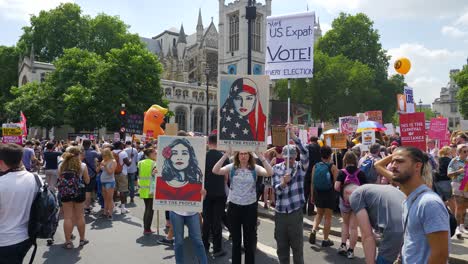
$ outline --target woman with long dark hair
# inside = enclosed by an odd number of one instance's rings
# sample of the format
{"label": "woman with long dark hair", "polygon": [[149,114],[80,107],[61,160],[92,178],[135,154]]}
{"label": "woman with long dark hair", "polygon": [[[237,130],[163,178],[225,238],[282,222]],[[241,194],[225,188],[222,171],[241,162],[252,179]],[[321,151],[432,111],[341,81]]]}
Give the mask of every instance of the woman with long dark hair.
{"label": "woman with long dark hair", "polygon": [[163,168],[161,173],[162,177],[157,177],[156,182],[158,191],[156,194],[156,199],[171,200],[178,200],[201,201],[201,196],[200,191],[202,188],[203,174],[201,170],[193,147],[187,139],[183,138],[178,138],[163,149],[162,155],[165,160],[164,161]]}

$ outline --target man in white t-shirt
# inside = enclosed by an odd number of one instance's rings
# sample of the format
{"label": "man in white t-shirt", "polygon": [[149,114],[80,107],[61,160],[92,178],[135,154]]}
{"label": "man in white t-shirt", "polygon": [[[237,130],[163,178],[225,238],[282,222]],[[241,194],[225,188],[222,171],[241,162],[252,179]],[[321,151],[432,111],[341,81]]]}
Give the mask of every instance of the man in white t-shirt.
{"label": "man in white t-shirt", "polygon": [[28,225],[31,206],[36,194],[38,190],[34,175],[24,169],[21,162],[23,153],[23,148],[15,144],[0,144],[0,170],[3,174],[0,178],[0,264],[21,264],[32,243],[28,235]]}
{"label": "man in white t-shirt", "polygon": [[131,160],[131,164],[129,165],[127,169],[127,173],[129,189],[130,202],[134,204],[135,190],[135,181],[137,177],[137,164],[139,160],[138,157],[138,152],[136,148],[132,146],[132,142],[130,141],[126,141],[125,145],[126,145],[125,151],[130,159]]}
{"label": "man in white t-shirt", "polygon": [[115,172],[116,189],[120,194],[121,206],[120,204],[121,214],[123,214],[130,212],[125,206],[127,202],[127,195],[129,191],[127,173],[128,175],[128,168],[131,164],[131,160],[128,155],[126,151],[124,151],[124,144],[119,141],[114,143],[114,147],[113,152],[117,154],[119,158],[116,160],[122,167],[122,171],[119,173]]}

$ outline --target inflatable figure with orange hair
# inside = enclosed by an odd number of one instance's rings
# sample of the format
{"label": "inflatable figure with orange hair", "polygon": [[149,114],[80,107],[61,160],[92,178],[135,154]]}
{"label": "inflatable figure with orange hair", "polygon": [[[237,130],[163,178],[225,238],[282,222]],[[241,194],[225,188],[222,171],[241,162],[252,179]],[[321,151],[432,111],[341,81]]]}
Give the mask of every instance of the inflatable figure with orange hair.
{"label": "inflatable figure with orange hair", "polygon": [[147,138],[153,138],[157,139],[159,135],[164,135],[165,133],[161,126],[164,122],[164,118],[168,111],[169,110],[158,105],[152,105],[144,114],[143,134],[144,133],[145,133]]}

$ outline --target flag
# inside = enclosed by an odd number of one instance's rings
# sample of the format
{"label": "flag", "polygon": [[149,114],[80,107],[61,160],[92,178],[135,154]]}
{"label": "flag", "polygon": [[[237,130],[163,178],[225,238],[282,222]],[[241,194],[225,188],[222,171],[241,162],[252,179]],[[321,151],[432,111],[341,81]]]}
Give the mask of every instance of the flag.
{"label": "flag", "polygon": [[27,136],[27,120],[25,116],[21,110],[20,115],[20,121],[21,127],[23,134],[23,136]]}

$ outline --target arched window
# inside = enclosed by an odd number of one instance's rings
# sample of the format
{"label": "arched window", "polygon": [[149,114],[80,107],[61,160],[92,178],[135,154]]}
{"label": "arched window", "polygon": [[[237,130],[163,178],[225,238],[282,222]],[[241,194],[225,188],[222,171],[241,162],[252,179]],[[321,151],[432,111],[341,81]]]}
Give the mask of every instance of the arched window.
{"label": "arched window", "polygon": [[205,95],[204,97],[205,93],[204,92],[200,92],[199,95],[199,99],[200,101],[204,101],[204,99]]}
{"label": "arched window", "polygon": [[198,98],[198,93],[197,92],[193,92],[192,95],[192,96],[196,101]]}
{"label": "arched window", "polygon": [[184,90],[183,93],[183,97],[185,97],[183,98],[188,97],[189,93],[188,90]]}
{"label": "arched window", "polygon": [[232,15],[229,18],[229,50],[230,52],[237,51],[239,48],[239,17],[237,13]]}
{"label": "arched window", "polygon": [[170,97],[172,94],[171,88],[166,88],[165,91],[166,96]]}
{"label": "arched window", "polygon": [[217,110],[212,110],[211,113],[211,126],[210,130],[213,131],[215,129],[217,129]]}
{"label": "arched window", "polygon": [[176,46],[176,39],[174,37],[173,42],[173,46]]}
{"label": "arched window", "polygon": [[28,80],[26,76],[23,76],[21,83],[21,85],[24,85],[28,83]]}
{"label": "arched window", "polygon": [[203,109],[199,108],[197,108],[194,112],[194,132],[199,132],[203,133],[204,121],[204,113]]}
{"label": "arched window", "polygon": [[180,107],[176,109],[175,114],[175,121],[178,125],[178,129],[181,130],[186,130],[186,110],[182,107]]}
{"label": "arched window", "polygon": [[179,99],[181,95],[181,93],[182,93],[180,89],[177,89],[176,92],[175,96],[176,95]]}

